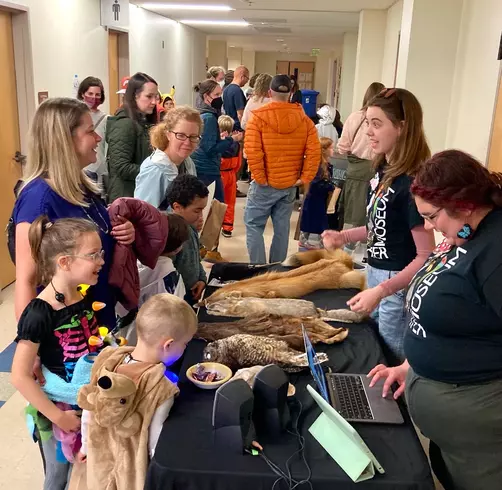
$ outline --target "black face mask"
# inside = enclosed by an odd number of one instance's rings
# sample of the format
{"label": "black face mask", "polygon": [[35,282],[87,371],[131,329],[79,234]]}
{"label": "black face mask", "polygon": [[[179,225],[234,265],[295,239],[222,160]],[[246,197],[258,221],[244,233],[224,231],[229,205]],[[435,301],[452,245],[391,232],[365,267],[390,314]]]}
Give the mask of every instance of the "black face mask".
{"label": "black face mask", "polygon": [[218,98],[214,98],[211,102],[211,107],[212,107],[217,111],[219,112],[221,109],[223,105],[223,101],[221,97],[216,97]]}

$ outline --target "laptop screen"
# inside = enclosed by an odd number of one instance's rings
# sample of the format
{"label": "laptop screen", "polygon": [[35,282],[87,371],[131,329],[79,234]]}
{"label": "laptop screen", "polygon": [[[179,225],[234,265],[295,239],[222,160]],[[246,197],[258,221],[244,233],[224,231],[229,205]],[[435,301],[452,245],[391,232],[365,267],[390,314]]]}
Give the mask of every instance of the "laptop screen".
{"label": "laptop screen", "polygon": [[317,355],[314,349],[307,332],[303,324],[302,325],[302,329],[305,347],[305,350],[310,370],[319,391],[322,396],[328,403],[330,402],[324,373],[321,364],[318,360]]}

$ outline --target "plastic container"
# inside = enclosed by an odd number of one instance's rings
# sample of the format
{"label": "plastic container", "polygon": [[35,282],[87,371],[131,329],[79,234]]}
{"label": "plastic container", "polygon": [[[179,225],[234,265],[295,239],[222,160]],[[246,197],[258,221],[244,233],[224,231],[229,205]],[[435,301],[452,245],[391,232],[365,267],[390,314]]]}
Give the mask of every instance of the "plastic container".
{"label": "plastic container", "polygon": [[310,117],[314,117],[316,114],[317,103],[317,99],[319,92],[314,90],[306,89],[301,89],[302,97],[302,105],[306,114]]}

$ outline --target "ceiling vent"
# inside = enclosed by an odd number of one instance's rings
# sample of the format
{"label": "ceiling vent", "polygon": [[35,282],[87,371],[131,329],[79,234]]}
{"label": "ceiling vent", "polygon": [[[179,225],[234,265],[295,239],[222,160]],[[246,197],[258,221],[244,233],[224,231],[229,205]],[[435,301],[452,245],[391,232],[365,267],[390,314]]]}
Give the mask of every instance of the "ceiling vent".
{"label": "ceiling vent", "polygon": [[286,24],[287,20],[286,19],[266,18],[244,18],[244,22],[245,21],[251,24],[269,24],[273,25],[280,24]]}
{"label": "ceiling vent", "polygon": [[282,27],[259,26],[258,26],[253,26],[256,31],[260,33],[267,34],[288,34],[292,32],[290,28]]}

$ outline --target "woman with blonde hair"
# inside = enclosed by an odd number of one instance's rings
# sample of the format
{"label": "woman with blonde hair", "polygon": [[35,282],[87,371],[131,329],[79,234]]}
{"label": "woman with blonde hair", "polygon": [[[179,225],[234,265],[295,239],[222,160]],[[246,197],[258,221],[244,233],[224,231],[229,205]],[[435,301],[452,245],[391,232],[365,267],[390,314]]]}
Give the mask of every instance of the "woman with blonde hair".
{"label": "woman with blonde hair", "polygon": [[418,211],[410,191],[414,177],[431,154],[424,134],[422,109],[419,102],[412,93],[404,89],[385,89],[367,104],[365,129],[375,156],[374,163],[376,174],[370,183],[371,193],[367,211],[367,225],[339,232],[327,230],[323,235],[324,245],[328,248],[339,248],[348,243],[367,240],[368,252],[368,289],[356,295],[347,304],[356,312],[372,313],[378,324],[379,333],[388,349],[389,359],[393,366],[404,361],[403,343],[406,326],[405,290],[416,273],[423,265],[435,244],[433,230],[424,228],[424,219]]}
{"label": "woman with blonde hair", "polygon": [[272,76],[268,74],[262,74],[257,77],[254,88],[253,96],[249,100],[245,107],[243,116],[241,121],[241,125],[242,129],[244,129],[252,113],[252,111],[266,104],[271,100],[269,96],[270,86],[272,80]]}
{"label": "woman with blonde hair", "polygon": [[208,69],[208,70],[206,78],[212,80],[216,81],[221,86],[224,81],[225,77],[225,69],[221,66],[213,66]]}
{"label": "woman with blonde hair", "polygon": [[[95,132],[89,108],[84,102],[69,98],[56,98],[45,101],[37,110],[30,129],[28,155],[22,183],[14,209],[16,271],[15,310],[18,319],[29,302],[37,296],[36,266],[29,247],[28,233],[31,223],[41,215],[47,215],[51,222],[63,218],[82,218],[92,221],[99,231],[106,262],[100,271],[95,291],[96,298],[107,306],[97,313],[99,322],[111,328],[115,326],[115,300],[108,284],[109,272],[115,241],[128,245],[134,241],[135,234],[133,225],[128,221],[112,228],[106,207],[100,198],[101,188],[84,173],[83,168],[96,161],[96,151],[101,139]],[[71,292],[59,291],[67,296]]]}
{"label": "woman with blonde hair", "polygon": [[164,120],[150,130],[150,142],[155,151],[143,161],[136,182],[134,197],[145,201],[162,210],[168,209],[165,201],[166,193],[170,184],[178,175],[185,174],[197,175],[195,165],[190,157],[199,144],[201,138],[202,122],[199,112],[188,106],[179,106],[166,113]]}

